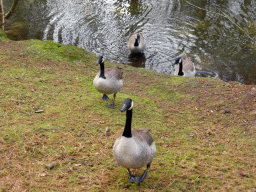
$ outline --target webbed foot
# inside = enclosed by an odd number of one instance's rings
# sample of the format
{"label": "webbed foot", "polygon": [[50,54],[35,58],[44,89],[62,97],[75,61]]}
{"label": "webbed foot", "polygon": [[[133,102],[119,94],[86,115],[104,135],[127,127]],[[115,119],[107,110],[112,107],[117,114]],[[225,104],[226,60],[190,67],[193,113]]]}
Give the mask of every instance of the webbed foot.
{"label": "webbed foot", "polygon": [[148,169],[146,169],[141,177],[138,178],[138,182],[141,183],[144,181],[147,175]]}
{"label": "webbed foot", "polygon": [[148,163],[147,168],[144,172],[141,177],[137,177],[131,173],[132,172],[128,169],[127,169],[129,173],[129,182],[131,183],[138,182],[139,184],[143,182],[145,179],[147,175],[147,173],[150,167],[150,163],[149,165]]}
{"label": "webbed foot", "polygon": [[[137,177],[131,173],[131,172],[128,168],[129,176],[129,182],[132,183],[137,183],[135,182],[140,183],[142,183],[144,181],[140,182],[141,177]],[[145,178],[144,177],[144,179],[145,179]]]}
{"label": "webbed foot", "polygon": [[138,180],[139,178],[134,175],[130,173],[129,178],[129,182],[131,183],[138,182]]}

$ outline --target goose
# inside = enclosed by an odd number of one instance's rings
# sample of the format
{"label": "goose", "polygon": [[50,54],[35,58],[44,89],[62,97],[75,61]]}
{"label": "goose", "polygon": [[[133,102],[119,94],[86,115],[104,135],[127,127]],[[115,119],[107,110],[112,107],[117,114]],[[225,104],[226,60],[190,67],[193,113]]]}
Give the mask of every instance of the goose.
{"label": "goose", "polygon": [[109,99],[107,95],[108,94],[114,94],[114,99],[113,104],[107,106],[110,108],[114,109],[115,107],[115,98],[118,91],[122,88],[123,84],[122,73],[120,69],[116,68],[110,68],[104,69],[104,60],[103,56],[98,56],[96,66],[100,64],[100,70],[96,75],[93,82],[94,87],[100,92],[103,93],[103,96],[101,100],[108,101]]}
{"label": "goose", "polygon": [[189,57],[184,60],[183,61],[180,57],[176,59],[174,65],[173,63],[174,71],[174,75],[179,76],[195,77],[196,71],[194,64],[194,59],[193,59]]}
{"label": "goose", "polygon": [[[131,130],[132,115],[133,103],[132,99],[124,99],[123,107],[121,108],[121,112],[126,111],[126,122],[125,127],[123,132],[116,140],[113,147],[113,153],[116,160],[119,165],[127,169],[129,173],[129,182],[132,183],[136,182],[141,183],[145,180],[148,171],[150,167],[152,161],[156,152],[156,147],[153,139],[146,128],[142,128],[137,130]],[[141,177],[137,177],[131,173],[130,168],[137,169],[144,167],[142,166],[147,166],[147,168],[144,172]]]}
{"label": "goose", "polygon": [[134,34],[129,38],[127,46],[128,46],[128,47],[131,51],[131,53],[142,53],[144,51],[146,44],[145,46],[145,41],[142,35],[143,34],[137,33]]}

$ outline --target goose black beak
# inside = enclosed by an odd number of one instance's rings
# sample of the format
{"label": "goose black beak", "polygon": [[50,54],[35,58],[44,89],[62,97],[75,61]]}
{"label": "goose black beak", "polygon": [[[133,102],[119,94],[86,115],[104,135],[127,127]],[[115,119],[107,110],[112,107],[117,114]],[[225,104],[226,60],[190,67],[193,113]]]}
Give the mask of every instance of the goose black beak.
{"label": "goose black beak", "polygon": [[96,66],[104,62],[103,56],[98,56]]}
{"label": "goose black beak", "polygon": [[124,100],[124,103],[122,109],[121,107],[121,112],[125,111],[126,110],[130,110],[128,109],[132,108],[133,104],[132,100],[128,98]]}
{"label": "goose black beak", "polygon": [[129,108],[128,104],[124,103],[123,107],[121,108],[121,112],[128,110]]}

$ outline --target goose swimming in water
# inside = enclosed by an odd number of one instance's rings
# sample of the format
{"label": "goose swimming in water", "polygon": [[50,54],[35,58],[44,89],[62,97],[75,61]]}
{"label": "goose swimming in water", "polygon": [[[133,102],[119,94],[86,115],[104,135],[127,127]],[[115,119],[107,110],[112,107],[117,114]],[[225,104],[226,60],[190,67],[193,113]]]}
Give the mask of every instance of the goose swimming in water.
{"label": "goose swimming in water", "polygon": [[[123,134],[118,137],[115,142],[113,148],[113,153],[115,158],[119,165],[127,169],[129,173],[129,182],[134,183],[132,182],[137,182],[142,183],[145,179],[150,166],[156,152],[156,147],[153,139],[146,128],[135,130],[131,130],[132,113],[133,105],[133,101],[129,98],[124,100],[123,108],[121,108],[121,112],[126,111],[126,122]],[[130,168],[137,169],[141,168],[144,166],[148,166],[141,177],[137,177],[131,173]]]}
{"label": "goose swimming in water", "polygon": [[173,63],[174,71],[174,75],[179,76],[195,77],[196,71],[194,64],[194,59],[193,59],[189,57],[184,60],[183,61],[180,57],[176,59],[174,65]]}
{"label": "goose swimming in water", "polygon": [[109,100],[107,94],[114,94],[114,99],[113,104],[107,106],[110,108],[114,109],[115,107],[115,98],[118,91],[122,88],[123,84],[122,73],[120,69],[116,68],[109,68],[105,69],[104,66],[104,61],[103,56],[98,56],[97,62],[96,65],[99,65],[100,63],[100,70],[96,75],[93,82],[94,87],[100,92],[104,94],[103,95],[102,100],[106,101]]}
{"label": "goose swimming in water", "polygon": [[144,51],[146,44],[144,39],[142,35],[143,34],[137,33],[135,34],[134,34],[129,38],[127,46],[128,46],[128,47],[131,51],[131,53],[142,53]]}

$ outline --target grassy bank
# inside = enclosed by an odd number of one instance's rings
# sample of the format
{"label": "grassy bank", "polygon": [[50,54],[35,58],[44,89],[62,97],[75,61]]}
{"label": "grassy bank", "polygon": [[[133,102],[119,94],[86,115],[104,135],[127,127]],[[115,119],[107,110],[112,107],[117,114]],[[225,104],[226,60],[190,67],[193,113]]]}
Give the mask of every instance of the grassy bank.
{"label": "grassy bank", "polygon": [[[32,40],[16,42],[0,39],[0,181],[0,191],[123,191],[128,190],[135,191],[139,190],[146,191],[256,191],[256,136],[256,92],[254,86],[246,86],[233,81],[228,83],[215,79],[176,77],[163,74],[159,74],[152,71],[106,62],[106,67],[121,66],[124,76],[125,83],[121,92],[117,94],[115,111],[106,107],[112,101],[104,102],[100,100],[102,95],[94,89],[92,81],[99,68],[95,66],[96,56],[74,46],[65,46],[49,41]],[[113,144],[118,135],[122,133],[125,121],[125,114],[120,112],[124,99],[129,97],[134,100],[133,128],[147,127],[155,140],[158,149],[145,182],[140,186],[128,183],[128,174],[125,169],[117,166],[112,153]],[[105,135],[106,126],[110,128],[110,136]],[[136,174],[140,174],[145,170],[139,170]]]}

